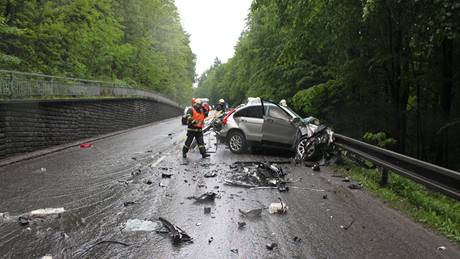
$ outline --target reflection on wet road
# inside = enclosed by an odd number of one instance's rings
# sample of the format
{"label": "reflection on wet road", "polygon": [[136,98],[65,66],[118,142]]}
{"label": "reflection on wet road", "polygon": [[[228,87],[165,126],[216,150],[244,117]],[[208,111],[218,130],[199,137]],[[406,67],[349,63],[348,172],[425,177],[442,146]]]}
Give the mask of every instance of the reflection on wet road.
{"label": "reflection on wet road", "polygon": [[[48,254],[56,258],[363,258],[460,258],[459,248],[449,242],[380,203],[361,190],[350,190],[326,168],[314,173],[310,168],[288,164],[280,165],[291,181],[289,192],[280,192],[276,189],[254,189],[225,185],[224,180],[232,171],[231,167],[235,161],[286,161],[290,158],[263,154],[234,155],[222,145],[217,145],[212,133],[205,137],[208,149],[215,152],[210,159],[201,160],[197,150],[190,152],[188,160],[184,161],[180,153],[185,132],[178,118],[161,122],[120,135],[94,142],[92,147],[87,149],[73,148],[39,158],[0,168],[0,214],[0,231],[0,258],[39,258]],[[18,223],[18,216],[36,208],[65,208],[59,218],[41,221],[32,221],[24,226]],[[174,244],[167,233],[158,233],[158,217],[163,217],[183,230],[193,238],[193,242]],[[280,197],[289,207],[287,214],[270,214],[268,208],[271,203],[279,202]],[[190,198],[207,192],[216,192],[215,200],[202,203]],[[262,208],[260,216],[251,217],[242,215],[239,210],[247,211]],[[205,173],[215,173],[216,177],[205,177]],[[446,245],[447,250],[440,251],[435,248]]]}

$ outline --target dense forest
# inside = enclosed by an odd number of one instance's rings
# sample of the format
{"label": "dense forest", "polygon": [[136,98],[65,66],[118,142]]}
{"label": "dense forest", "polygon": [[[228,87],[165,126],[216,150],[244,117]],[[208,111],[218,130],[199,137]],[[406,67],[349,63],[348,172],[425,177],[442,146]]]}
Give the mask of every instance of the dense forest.
{"label": "dense forest", "polygon": [[234,104],[241,102],[248,96],[258,96],[275,101],[286,99],[289,105],[304,115],[312,115],[333,126],[337,132],[359,138],[378,139],[386,138],[394,150],[459,170],[460,144],[460,65],[460,2],[455,0],[409,0],[405,1],[389,0],[253,0],[246,28],[243,32],[235,49],[235,56],[223,64],[218,60],[200,77],[196,95],[208,96],[213,100],[224,98]]}
{"label": "dense forest", "polygon": [[1,0],[0,5],[0,69],[4,69],[93,79],[121,81],[130,85],[154,90],[165,94],[177,100],[187,100],[192,95],[192,85],[195,75],[195,57],[189,46],[189,38],[181,26],[179,15],[173,0]]}

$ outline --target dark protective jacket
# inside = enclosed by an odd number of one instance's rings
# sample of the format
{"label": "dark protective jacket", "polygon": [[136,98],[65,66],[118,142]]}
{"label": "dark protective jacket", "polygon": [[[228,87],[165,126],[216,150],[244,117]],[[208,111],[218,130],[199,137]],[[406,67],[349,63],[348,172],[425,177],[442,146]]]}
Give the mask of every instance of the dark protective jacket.
{"label": "dark protective jacket", "polygon": [[216,105],[216,111],[226,112],[225,111],[225,104],[222,104],[220,103]]}

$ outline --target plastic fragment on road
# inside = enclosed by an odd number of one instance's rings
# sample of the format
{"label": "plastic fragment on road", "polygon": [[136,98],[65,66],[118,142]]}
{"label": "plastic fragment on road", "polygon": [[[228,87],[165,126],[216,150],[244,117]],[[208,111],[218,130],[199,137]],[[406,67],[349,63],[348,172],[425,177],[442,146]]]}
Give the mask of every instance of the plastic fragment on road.
{"label": "plastic fragment on road", "polygon": [[151,221],[136,219],[130,219],[126,222],[124,230],[122,231],[133,232],[149,232],[159,230],[162,226],[159,222],[155,222]]}
{"label": "plastic fragment on road", "polygon": [[355,220],[356,219],[352,219],[352,220],[348,225],[344,226],[345,225],[340,225],[340,228],[346,230],[347,230],[354,224]]}
{"label": "plastic fragment on road", "polygon": [[350,182],[350,181],[349,177],[345,177],[342,181],[343,182]]}
{"label": "plastic fragment on road", "polygon": [[42,172],[46,172],[47,170],[47,169],[43,167],[39,170]]}
{"label": "plastic fragment on road", "polygon": [[3,212],[5,213],[0,213],[0,220],[5,219],[7,219],[9,217],[9,213],[7,212]]}
{"label": "plastic fragment on road", "polygon": [[362,186],[357,184],[352,184],[348,185],[348,187],[349,189],[358,190],[362,189]]}
{"label": "plastic fragment on road", "polygon": [[52,255],[44,255],[46,256],[43,256],[39,259],[53,259]]}
{"label": "plastic fragment on road", "polygon": [[440,246],[436,249],[442,251],[443,251],[447,249],[445,246]]}
{"label": "plastic fragment on road", "polygon": [[268,243],[270,244],[266,244],[266,248],[269,250],[272,250],[278,246],[277,243]]}
{"label": "plastic fragment on road", "polygon": [[136,202],[130,201],[126,201],[128,202],[124,202],[123,206],[124,204],[124,208],[125,207],[137,204]]}
{"label": "plastic fragment on road", "polygon": [[217,194],[213,192],[207,192],[197,197],[195,196],[190,196],[186,198],[189,199],[194,199],[195,201],[195,203],[199,203],[214,202],[215,198],[216,198]]}
{"label": "plastic fragment on road", "polygon": [[240,212],[242,216],[250,218],[256,217],[260,217],[262,212],[262,208],[256,208],[258,209],[247,210],[249,211],[244,211],[240,209],[239,208],[239,212]]}
{"label": "plastic fragment on road", "polygon": [[51,221],[60,217],[61,214],[65,212],[65,208],[46,208],[44,209],[39,209],[31,211],[31,212],[20,215],[18,218],[19,223],[23,225],[27,225],[31,223],[36,221],[38,222]]}
{"label": "plastic fragment on road", "polygon": [[232,251],[230,252],[237,254],[239,254],[239,250],[235,248],[229,250]]}
{"label": "plastic fragment on road", "polygon": [[81,143],[80,146],[80,148],[91,148],[92,147],[92,143]]}
{"label": "plastic fragment on road", "polygon": [[241,229],[245,227],[246,226],[246,222],[238,222],[238,229]]}
{"label": "plastic fragment on road", "polygon": [[164,173],[162,173],[162,178],[171,178],[172,176],[172,174]]}
{"label": "plastic fragment on road", "polygon": [[274,214],[283,214],[287,212],[288,208],[288,206],[284,203],[282,202],[281,198],[279,198],[280,202],[278,203],[271,203],[269,207],[269,213]]}
{"label": "plastic fragment on road", "polygon": [[212,172],[207,172],[209,173],[205,173],[204,176],[206,178],[210,178],[215,177],[218,175],[216,173]]}
{"label": "plastic fragment on road", "polygon": [[163,224],[163,226],[167,228],[172,238],[173,243],[176,244],[183,242],[188,242],[192,241],[193,238],[188,235],[185,231],[178,227],[179,226],[174,225],[167,220],[161,217],[159,217],[159,219]]}

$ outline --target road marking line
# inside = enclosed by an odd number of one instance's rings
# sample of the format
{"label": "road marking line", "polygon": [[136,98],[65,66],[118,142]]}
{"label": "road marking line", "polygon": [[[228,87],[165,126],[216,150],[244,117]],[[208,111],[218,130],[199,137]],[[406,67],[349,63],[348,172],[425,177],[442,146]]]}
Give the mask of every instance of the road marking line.
{"label": "road marking line", "polygon": [[166,158],[166,156],[163,156],[156,161],[156,162],[151,165],[152,168],[157,166],[160,162]]}

